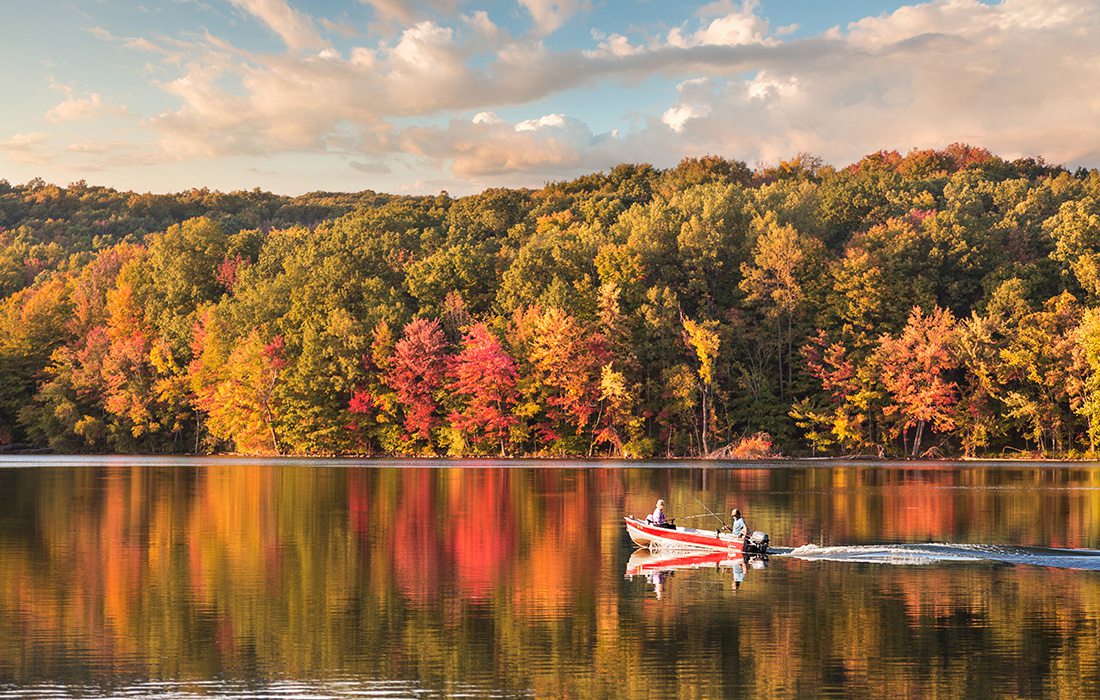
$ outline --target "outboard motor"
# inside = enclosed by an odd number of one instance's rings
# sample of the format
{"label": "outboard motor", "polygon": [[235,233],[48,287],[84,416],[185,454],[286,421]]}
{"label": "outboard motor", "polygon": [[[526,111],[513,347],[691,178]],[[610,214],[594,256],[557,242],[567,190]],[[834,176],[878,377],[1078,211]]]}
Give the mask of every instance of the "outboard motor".
{"label": "outboard motor", "polygon": [[760,531],[753,531],[749,537],[745,541],[743,549],[744,553],[759,554],[766,554],[769,546],[769,537],[767,533]]}

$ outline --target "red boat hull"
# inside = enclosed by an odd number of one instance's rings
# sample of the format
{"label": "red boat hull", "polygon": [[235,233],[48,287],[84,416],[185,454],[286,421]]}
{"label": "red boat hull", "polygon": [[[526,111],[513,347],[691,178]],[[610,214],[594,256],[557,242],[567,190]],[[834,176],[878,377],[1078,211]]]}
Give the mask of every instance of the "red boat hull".
{"label": "red boat hull", "polygon": [[625,516],[624,519],[628,533],[634,543],[640,547],[661,548],[705,549],[715,551],[739,553],[743,551],[744,541],[735,538],[729,533],[680,527],[670,528],[655,526],[630,516]]}

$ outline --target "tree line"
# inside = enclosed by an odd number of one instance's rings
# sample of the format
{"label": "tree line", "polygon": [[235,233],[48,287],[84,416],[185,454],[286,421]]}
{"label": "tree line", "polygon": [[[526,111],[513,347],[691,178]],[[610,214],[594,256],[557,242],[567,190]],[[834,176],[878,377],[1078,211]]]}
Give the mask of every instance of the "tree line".
{"label": "tree line", "polygon": [[1040,159],[1005,160],[981,148],[955,144],[941,150],[881,151],[840,169],[807,155],[756,169],[720,157],[690,158],[667,170],[634,163],[536,189],[491,189],[469,197],[315,193],[292,199],[262,192],[139,195],[86,185],[0,185],[0,441],[67,451],[646,456],[884,455],[1095,454],[1100,433],[1100,171],[1049,166]]}

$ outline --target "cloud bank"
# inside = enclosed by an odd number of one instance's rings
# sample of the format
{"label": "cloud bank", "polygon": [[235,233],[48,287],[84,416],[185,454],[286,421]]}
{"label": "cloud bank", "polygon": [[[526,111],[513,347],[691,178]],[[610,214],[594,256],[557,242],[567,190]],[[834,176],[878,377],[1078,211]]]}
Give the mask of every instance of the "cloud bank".
{"label": "cloud bank", "polygon": [[[628,17],[613,33],[592,30],[589,45],[563,49],[548,38],[591,15],[591,4],[582,0],[517,0],[512,16],[525,18],[525,27],[468,7],[459,0],[362,0],[375,17],[369,28],[308,14],[284,0],[231,0],[235,9],[279,38],[281,50],[259,52],[210,33],[117,38],[104,29],[100,38],[150,62],[150,85],[168,99],[171,108],[141,117],[141,129],[149,137],[137,156],[112,141],[117,157],[148,162],[270,156],[278,154],[324,154],[360,173],[392,173],[399,161],[461,191],[493,184],[533,184],[639,159],[668,166],[684,156],[714,153],[751,162],[771,162],[805,150],[839,164],[880,148],[909,149],[967,140],[1009,157],[1037,154],[1059,163],[1100,164],[1100,4],[1092,0],[1008,0],[988,5],[976,0],[933,0],[808,36],[791,37],[792,26],[774,29],[755,3],[716,2],[686,14],[681,23],[648,33],[630,30]],[[607,89],[628,93],[655,79],[672,84],[666,104],[624,120],[619,128],[599,134],[578,115],[545,106],[575,91]],[[102,110],[100,93],[71,93],[43,117],[54,125],[80,120]],[[43,135],[23,133],[0,140],[0,152],[27,160],[54,142]],[[509,122],[503,114],[528,113]]]}

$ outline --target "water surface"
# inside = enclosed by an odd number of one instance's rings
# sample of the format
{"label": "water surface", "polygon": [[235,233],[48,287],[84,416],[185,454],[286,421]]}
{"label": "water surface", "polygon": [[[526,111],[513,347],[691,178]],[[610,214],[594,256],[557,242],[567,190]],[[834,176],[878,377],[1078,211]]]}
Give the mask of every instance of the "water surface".
{"label": "water surface", "polygon": [[[0,696],[303,696],[319,697],[594,696],[1096,696],[1100,688],[1100,468],[1093,465],[754,465],[382,462],[364,466],[344,461],[15,458],[0,462]],[[726,559],[660,562],[666,554],[635,553],[622,525],[622,514],[646,514],[662,496],[671,514],[702,528],[718,526],[713,517],[683,518],[741,507],[751,527],[768,530],[777,553],[765,563]]]}

